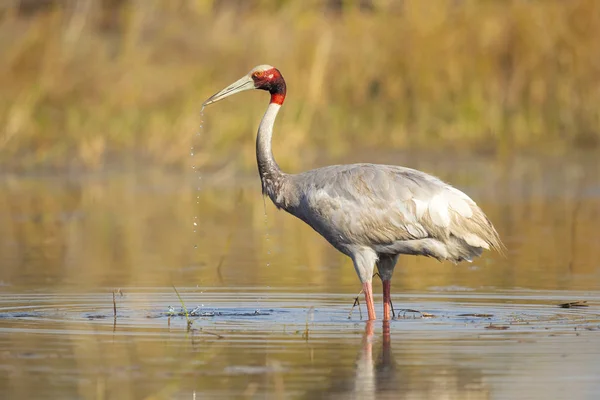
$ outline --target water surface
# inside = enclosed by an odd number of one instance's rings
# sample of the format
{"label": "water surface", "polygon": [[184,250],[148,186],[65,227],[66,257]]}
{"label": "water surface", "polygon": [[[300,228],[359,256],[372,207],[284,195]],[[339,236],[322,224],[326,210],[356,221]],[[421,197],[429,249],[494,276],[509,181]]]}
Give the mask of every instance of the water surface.
{"label": "water surface", "polygon": [[[0,179],[0,390],[4,398],[75,398],[88,399],[165,398],[450,398],[552,398],[591,399],[600,396],[600,250],[596,233],[600,222],[600,164],[595,157],[581,155],[565,158],[518,157],[509,161],[406,155],[402,163],[432,172],[469,193],[495,223],[509,251],[506,257],[490,253],[470,264],[453,265],[422,258],[402,257],[391,286],[398,317],[388,325],[364,323],[357,308],[348,316],[360,286],[350,262],[299,221],[263,202],[256,176],[236,177],[220,173],[204,175],[200,192],[196,191],[195,177],[146,168],[97,174],[51,174],[3,175]],[[187,309],[192,313],[189,326],[172,285],[176,286]],[[375,282],[376,302],[381,316],[380,284]],[[559,304],[578,301],[585,307],[561,308]],[[374,161],[399,163],[380,153]]]}

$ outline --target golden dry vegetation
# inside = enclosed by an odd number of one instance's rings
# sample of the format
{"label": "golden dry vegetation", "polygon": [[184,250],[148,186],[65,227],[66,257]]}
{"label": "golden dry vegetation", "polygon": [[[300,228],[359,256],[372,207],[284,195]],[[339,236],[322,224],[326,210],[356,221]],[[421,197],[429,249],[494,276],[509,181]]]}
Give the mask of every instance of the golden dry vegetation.
{"label": "golden dry vegetation", "polygon": [[600,52],[596,51],[600,30],[600,3],[593,0],[563,1],[315,1],[117,0],[43,1],[4,1],[0,11],[0,159],[2,168],[65,167],[100,168],[115,161],[128,163],[138,160],[189,169],[189,150],[194,145],[198,167],[255,168],[251,143],[266,99],[257,94],[244,96],[205,110],[206,125],[199,133],[201,101],[261,62],[276,65],[288,80],[288,100],[277,129],[275,150],[285,168],[309,162],[317,150],[335,157],[357,148],[392,149],[435,147],[448,150],[465,149],[503,154],[525,149],[555,152],[600,144]]}

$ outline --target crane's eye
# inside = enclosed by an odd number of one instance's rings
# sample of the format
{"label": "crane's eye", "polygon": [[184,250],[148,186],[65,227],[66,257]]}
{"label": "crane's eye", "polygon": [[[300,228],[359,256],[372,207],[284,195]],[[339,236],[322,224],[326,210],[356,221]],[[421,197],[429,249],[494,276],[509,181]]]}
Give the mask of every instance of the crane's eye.
{"label": "crane's eye", "polygon": [[256,78],[259,78],[261,76],[261,72],[257,71],[253,73],[252,76]]}

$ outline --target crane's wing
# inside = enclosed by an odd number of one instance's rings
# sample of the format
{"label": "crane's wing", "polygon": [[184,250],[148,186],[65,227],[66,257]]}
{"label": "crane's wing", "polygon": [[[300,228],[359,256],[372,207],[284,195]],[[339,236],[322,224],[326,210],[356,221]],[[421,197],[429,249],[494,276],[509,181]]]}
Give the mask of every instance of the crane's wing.
{"label": "crane's wing", "polygon": [[325,167],[298,175],[301,189],[300,207],[306,208],[302,218],[329,240],[359,244],[393,250],[395,243],[428,239],[433,239],[446,245],[464,246],[481,250],[492,248],[501,250],[501,245],[497,232],[480,208],[466,194],[434,177],[413,169],[392,166],[369,164],[355,164],[351,165]]}

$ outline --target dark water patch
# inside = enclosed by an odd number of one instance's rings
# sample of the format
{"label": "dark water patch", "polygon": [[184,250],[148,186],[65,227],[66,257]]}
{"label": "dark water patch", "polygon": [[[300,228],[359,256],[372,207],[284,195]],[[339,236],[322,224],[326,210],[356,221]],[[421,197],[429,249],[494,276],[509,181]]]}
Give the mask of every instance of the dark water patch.
{"label": "dark water patch", "polygon": [[43,314],[39,313],[17,312],[0,312],[0,319],[7,319],[28,318],[39,318],[43,317]]}
{"label": "dark water patch", "polygon": [[484,327],[485,329],[502,330],[506,330],[510,328],[510,326],[504,325],[496,325],[489,323],[491,324]]}

